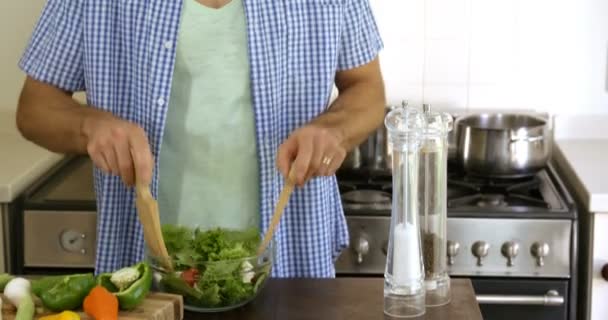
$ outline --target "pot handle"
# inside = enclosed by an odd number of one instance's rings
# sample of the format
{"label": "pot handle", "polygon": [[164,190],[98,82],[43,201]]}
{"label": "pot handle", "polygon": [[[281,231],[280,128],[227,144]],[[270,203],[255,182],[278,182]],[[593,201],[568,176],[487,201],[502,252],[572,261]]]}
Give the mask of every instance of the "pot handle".
{"label": "pot handle", "polygon": [[529,137],[527,136],[523,137],[513,136],[511,138],[511,143],[520,142],[533,142],[540,141],[544,140],[544,136],[537,136]]}

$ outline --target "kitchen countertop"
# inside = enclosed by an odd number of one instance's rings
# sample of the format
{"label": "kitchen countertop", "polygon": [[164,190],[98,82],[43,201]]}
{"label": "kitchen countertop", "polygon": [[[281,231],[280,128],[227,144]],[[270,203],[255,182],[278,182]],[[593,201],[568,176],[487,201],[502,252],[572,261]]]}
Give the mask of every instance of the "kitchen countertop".
{"label": "kitchen countertop", "polygon": [[0,155],[0,196],[0,203],[7,203],[13,200],[30,185],[63,159],[63,155],[50,152],[24,139],[17,130],[15,123],[14,113],[10,112],[0,112]]}
{"label": "kitchen countertop", "polygon": [[[322,320],[329,319],[368,320],[389,318],[384,316],[383,309],[383,278],[337,278],[335,279],[271,279],[260,295],[251,303],[243,307],[229,312],[214,314],[202,314],[186,312],[184,319],[188,320],[209,319],[207,320],[221,319],[258,320],[287,319],[291,320],[308,319]],[[481,320],[482,316],[470,280],[466,279],[452,279],[452,302],[446,306],[431,308],[427,308],[426,315],[414,319],[437,320]]]}
{"label": "kitchen countertop", "polygon": [[587,211],[592,213],[603,212],[608,212],[608,136],[602,138],[568,139],[563,139],[557,140],[553,152],[555,161],[566,178],[580,196],[584,206]]}

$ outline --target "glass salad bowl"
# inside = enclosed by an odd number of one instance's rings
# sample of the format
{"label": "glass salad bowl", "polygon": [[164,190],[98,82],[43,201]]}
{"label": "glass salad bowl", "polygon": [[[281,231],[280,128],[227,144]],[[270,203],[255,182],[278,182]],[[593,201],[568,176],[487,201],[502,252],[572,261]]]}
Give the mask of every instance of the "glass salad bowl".
{"label": "glass salad bowl", "polygon": [[154,272],[154,288],[159,291],[183,296],[185,310],[200,312],[219,312],[234,309],[249,303],[262,291],[270,275],[275,253],[275,245],[272,241],[261,255],[257,255],[260,237],[257,229],[242,231],[223,229],[213,229],[204,231],[181,226],[163,225],[163,236],[169,254],[173,271],[169,271],[164,266],[168,264],[159,258],[148,254],[147,258]]}

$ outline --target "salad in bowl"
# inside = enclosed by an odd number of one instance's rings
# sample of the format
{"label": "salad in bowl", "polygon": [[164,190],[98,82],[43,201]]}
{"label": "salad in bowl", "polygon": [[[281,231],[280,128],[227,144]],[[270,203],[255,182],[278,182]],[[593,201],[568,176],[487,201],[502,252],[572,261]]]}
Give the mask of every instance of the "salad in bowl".
{"label": "salad in bowl", "polygon": [[174,225],[162,225],[163,236],[169,255],[170,263],[173,267],[173,271],[166,270],[160,258],[148,255],[148,259],[154,271],[154,284],[157,289],[164,292],[182,295],[184,299],[185,309],[200,312],[216,312],[230,310],[246,304],[254,299],[263,288],[270,274],[274,256],[274,245],[273,241],[261,255],[257,254],[258,247],[261,242],[259,229],[254,228],[246,230],[232,230],[219,228],[206,230]]}

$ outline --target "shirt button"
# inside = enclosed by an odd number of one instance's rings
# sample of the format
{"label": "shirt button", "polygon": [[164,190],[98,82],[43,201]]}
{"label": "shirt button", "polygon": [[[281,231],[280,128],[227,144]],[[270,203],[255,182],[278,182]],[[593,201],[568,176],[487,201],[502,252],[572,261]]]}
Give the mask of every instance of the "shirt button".
{"label": "shirt button", "polygon": [[173,45],[172,41],[167,41],[164,43],[164,47],[167,49],[171,49],[173,46]]}
{"label": "shirt button", "polygon": [[165,103],[165,99],[163,99],[162,97],[157,100],[157,103],[159,106],[163,106]]}

